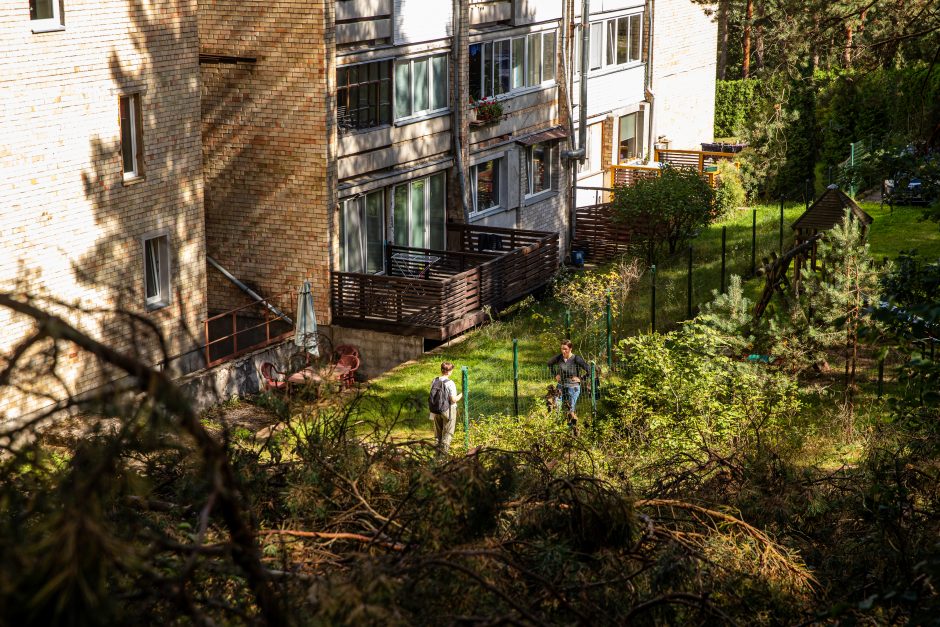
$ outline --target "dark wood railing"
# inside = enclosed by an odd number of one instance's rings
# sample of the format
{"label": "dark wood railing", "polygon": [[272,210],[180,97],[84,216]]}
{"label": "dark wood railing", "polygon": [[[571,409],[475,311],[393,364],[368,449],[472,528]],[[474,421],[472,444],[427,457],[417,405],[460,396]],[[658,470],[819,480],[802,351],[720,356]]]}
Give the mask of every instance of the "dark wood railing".
{"label": "dark wood railing", "polygon": [[576,208],[575,236],[572,245],[572,250],[581,250],[593,261],[601,261],[613,258],[627,252],[633,235],[633,230],[624,222],[617,220],[611,205],[606,203]]}
{"label": "dark wood railing", "polygon": [[459,232],[462,251],[440,251],[387,245],[388,272],[383,275],[336,272],[332,274],[333,323],[345,326],[372,328],[438,339],[446,339],[485,320],[484,306],[497,310],[550,281],[558,266],[558,234],[450,224],[449,232]]}

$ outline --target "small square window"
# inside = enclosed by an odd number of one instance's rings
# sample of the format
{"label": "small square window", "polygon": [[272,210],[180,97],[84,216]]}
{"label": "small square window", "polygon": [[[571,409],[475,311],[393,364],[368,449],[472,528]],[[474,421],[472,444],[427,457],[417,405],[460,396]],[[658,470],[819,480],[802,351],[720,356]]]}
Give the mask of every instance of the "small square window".
{"label": "small square window", "polygon": [[168,236],[162,235],[143,240],[144,256],[144,281],[145,303],[150,310],[167,306],[170,301],[169,277],[170,273]]}
{"label": "small square window", "polygon": [[30,24],[33,32],[41,32],[59,30],[63,29],[60,0],[30,0],[29,4],[30,14]]}
{"label": "small square window", "polygon": [[478,213],[499,207],[502,188],[500,173],[501,167],[501,159],[495,159],[472,167],[471,178],[472,205],[471,213]]}
{"label": "small square window", "polygon": [[528,147],[526,156],[527,196],[535,195],[552,189],[552,160],[553,154],[552,145],[545,143],[539,143]]}
{"label": "small square window", "polygon": [[140,94],[131,94],[120,98],[121,149],[123,166],[123,176],[125,180],[140,178],[143,174],[142,168],[143,156],[142,149],[143,145],[140,103]]}

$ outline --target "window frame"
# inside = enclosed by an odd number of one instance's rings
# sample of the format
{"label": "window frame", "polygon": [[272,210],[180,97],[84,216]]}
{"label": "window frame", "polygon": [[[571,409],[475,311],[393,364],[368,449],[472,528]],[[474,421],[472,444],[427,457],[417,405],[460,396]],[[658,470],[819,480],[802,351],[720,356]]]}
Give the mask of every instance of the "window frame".
{"label": "window frame", "polygon": [[50,0],[52,14],[52,18],[33,18],[33,8],[40,0],[30,0],[30,28],[33,33],[38,33],[60,31],[65,29],[63,17],[64,8],[63,4],[63,0]]}
{"label": "window frame", "polygon": [[[412,248],[434,249],[434,233],[432,233],[432,189],[431,178],[441,177],[441,219],[440,223],[441,231],[441,250],[446,244],[447,183],[446,171],[439,171],[403,182],[392,186],[392,206],[393,242],[396,246]],[[424,205],[424,230],[423,237],[425,246],[412,246],[411,237],[411,223],[414,204],[413,195],[414,185],[422,181],[424,185],[422,201]],[[407,205],[405,209],[407,218],[407,225],[399,224],[397,213],[398,190],[402,187],[406,188],[407,198]],[[403,234],[407,244],[400,243],[400,238]]]}
{"label": "window frame", "polygon": [[[472,49],[479,46],[478,67],[475,72],[472,67],[468,67],[468,79],[471,100],[508,97],[524,91],[537,89],[555,84],[557,77],[557,54],[558,38],[557,29],[549,29],[516,36],[477,42],[470,44],[469,59],[474,56]],[[551,77],[546,79],[545,64],[545,39],[551,39],[553,48]],[[502,53],[506,55],[508,71],[506,76],[508,86],[504,88],[501,72]],[[472,74],[479,73],[479,84],[474,87]],[[537,68],[533,67],[531,56],[536,56]],[[516,64],[521,55],[521,67],[517,68]]]}
{"label": "window frame", "polygon": [[[336,122],[338,131],[342,134],[371,130],[391,125],[394,121],[394,100],[395,66],[393,58],[384,58],[363,62],[337,66],[336,97]],[[359,119],[361,110],[370,109],[374,106],[367,102],[366,107],[356,106],[357,116],[357,121],[351,125],[349,121],[353,119],[350,113],[350,93],[354,87],[357,91],[357,98],[359,89],[367,88],[376,84],[376,117],[374,123],[364,123]],[[367,79],[363,81],[359,79],[359,72],[363,69],[373,65],[378,66],[377,72],[378,76],[375,80]],[[384,81],[388,81],[388,103],[382,103],[382,85]],[[356,67],[357,80],[354,84],[348,81],[349,71]],[[340,83],[341,71],[347,79],[344,84]],[[387,117],[383,119],[383,109],[387,105]],[[341,108],[346,110],[345,118],[341,117],[340,112]],[[388,69],[387,77],[381,76],[384,68]],[[345,104],[341,101],[345,95]]]}
{"label": "window frame", "polygon": [[[172,268],[171,264],[169,235],[168,230],[146,234],[140,238],[142,250],[143,272],[143,294],[146,311],[152,311],[166,307],[170,305],[172,292],[170,288]],[[153,269],[152,250],[157,252],[156,267],[157,277],[152,281],[157,289],[157,293],[149,295],[150,274]],[[150,247],[153,241],[155,248]]]}
{"label": "window frame", "polygon": [[[121,141],[122,177],[125,182],[142,179],[144,175],[144,170],[142,101],[141,92],[130,92],[119,96],[119,125]],[[125,135],[125,119],[130,126],[129,132]],[[124,108],[125,101],[128,107],[127,115],[125,115]],[[131,169],[127,169],[128,158],[130,159]],[[127,139],[130,139],[130,147],[127,146]]]}
{"label": "window frame", "polygon": [[596,122],[587,125],[585,153],[586,157],[584,162],[580,164],[578,171],[578,177],[585,177],[599,173],[604,169],[601,167],[603,155],[602,149],[603,137],[603,122]]}
{"label": "window frame", "polygon": [[[341,258],[342,272],[366,274],[381,274],[385,272],[385,261],[384,246],[386,241],[385,188],[380,188],[345,199],[341,203],[341,217],[340,232],[341,246],[340,250]],[[382,245],[377,271],[369,271],[369,247],[371,231],[369,227],[368,207],[369,199],[378,196],[379,208],[379,227],[378,240]],[[359,256],[355,267],[350,265],[350,240],[354,237],[358,240]],[[348,214],[350,210],[355,211],[359,222],[358,232],[353,233],[349,226]]]}
{"label": "window frame", "polygon": [[[555,142],[540,142],[526,147],[525,154],[526,182],[525,199],[529,199],[535,197],[555,191],[554,188],[555,180],[554,182],[555,166],[554,162],[555,154]],[[548,158],[543,160],[546,165],[543,183],[544,187],[535,192],[535,179],[533,175],[535,171],[535,148],[538,146],[543,146]]]}
{"label": "window frame", "polygon": [[[439,53],[396,60],[394,64],[392,87],[393,91],[392,98],[393,118],[395,122],[407,121],[417,118],[421,118],[448,111],[450,107],[449,98],[449,62],[447,53]],[[415,103],[415,62],[427,61],[427,87],[428,108],[417,110]],[[408,113],[400,115],[397,109],[400,86],[398,82],[398,69],[408,67],[408,84],[410,106]],[[434,59],[443,59],[444,104],[440,107],[434,107],[434,92],[437,85],[434,76]]]}
{"label": "window frame", "polygon": [[[469,213],[470,217],[478,217],[484,214],[499,212],[503,207],[503,200],[504,182],[503,169],[504,157],[500,155],[477,163],[471,166],[471,174],[470,178],[471,190],[471,205]],[[493,190],[491,194],[491,198],[495,199],[495,204],[482,208],[479,207],[479,174],[481,166],[493,163],[492,171],[494,175]]]}
{"label": "window frame", "polygon": [[[643,19],[644,12],[640,11],[616,16],[596,21],[590,22],[589,46],[590,45],[588,69],[589,73],[596,73],[636,66],[644,63],[643,57],[645,49],[643,38],[645,27]],[[625,47],[623,53],[626,57],[622,62],[619,58],[620,52],[619,43],[622,24],[626,25]],[[633,37],[633,29],[635,21],[639,26],[639,33],[635,43]],[[580,36],[580,25],[575,29]],[[637,54],[635,59],[633,53],[635,48]],[[612,54],[615,61],[609,61]],[[602,37],[596,39],[598,32]]]}

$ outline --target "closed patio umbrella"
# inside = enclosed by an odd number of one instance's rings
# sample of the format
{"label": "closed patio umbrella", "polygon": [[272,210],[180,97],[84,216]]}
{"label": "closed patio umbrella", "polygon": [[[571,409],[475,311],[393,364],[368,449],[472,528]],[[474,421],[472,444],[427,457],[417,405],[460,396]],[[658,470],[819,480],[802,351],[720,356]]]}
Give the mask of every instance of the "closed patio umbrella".
{"label": "closed patio umbrella", "polygon": [[305,350],[314,358],[319,357],[319,351],[317,331],[317,324],[311,287],[309,281],[305,281],[298,295],[297,314],[295,320],[295,345]]}

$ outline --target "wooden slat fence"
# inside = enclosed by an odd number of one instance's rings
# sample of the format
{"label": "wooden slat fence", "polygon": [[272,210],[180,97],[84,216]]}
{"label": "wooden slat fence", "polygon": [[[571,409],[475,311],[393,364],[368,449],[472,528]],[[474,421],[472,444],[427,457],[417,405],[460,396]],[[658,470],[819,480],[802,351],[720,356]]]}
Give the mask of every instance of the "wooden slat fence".
{"label": "wooden slat fence", "polygon": [[609,203],[576,208],[575,236],[572,245],[572,250],[582,250],[591,259],[595,261],[602,261],[616,257],[627,252],[633,235],[633,230],[629,225],[615,219],[614,211]]}

